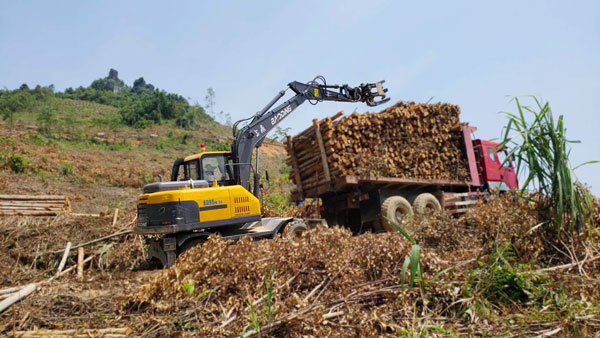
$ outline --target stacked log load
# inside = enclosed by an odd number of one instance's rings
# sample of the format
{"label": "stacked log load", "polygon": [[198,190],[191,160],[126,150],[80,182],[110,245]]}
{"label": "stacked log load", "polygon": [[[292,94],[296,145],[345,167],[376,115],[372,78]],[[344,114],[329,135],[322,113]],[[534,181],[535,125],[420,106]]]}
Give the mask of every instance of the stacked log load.
{"label": "stacked log load", "polygon": [[55,195],[11,195],[0,194],[0,216],[54,216],[62,212],[70,212],[70,204],[67,196]]}
{"label": "stacked log load", "polygon": [[292,180],[301,191],[305,191],[329,184],[344,176],[368,176],[416,179],[465,181],[469,180],[467,165],[463,150],[462,125],[459,118],[460,110],[458,106],[445,103],[423,104],[400,102],[378,113],[355,113],[341,118],[342,112],[319,121],[313,119],[313,125],[294,137],[288,137],[286,145]]}

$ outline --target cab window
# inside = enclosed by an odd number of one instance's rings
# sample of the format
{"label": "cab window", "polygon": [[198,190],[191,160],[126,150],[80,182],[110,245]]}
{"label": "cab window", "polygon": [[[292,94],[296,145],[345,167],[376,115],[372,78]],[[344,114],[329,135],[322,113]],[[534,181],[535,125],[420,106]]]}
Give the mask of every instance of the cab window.
{"label": "cab window", "polygon": [[194,160],[189,162],[189,178],[194,180],[198,180],[199,179],[198,166],[198,160]]}
{"label": "cab window", "polygon": [[216,181],[223,183],[230,183],[227,181],[234,181],[233,172],[233,162],[230,154],[216,154],[214,155],[206,155],[202,157],[201,164],[202,168],[203,179],[209,182]]}
{"label": "cab window", "polygon": [[185,162],[179,165],[178,169],[178,173],[177,180],[180,181],[190,180],[191,179],[196,180],[200,179],[199,173],[198,170],[198,160],[191,160],[193,161]]}
{"label": "cab window", "polygon": [[177,181],[182,181],[186,180],[185,175],[185,163],[184,165],[183,163],[179,165],[177,171]]}
{"label": "cab window", "polygon": [[506,164],[504,161],[506,160],[507,156],[505,152],[503,151],[498,151],[497,153],[499,162],[502,166],[506,168],[510,168],[510,164],[507,160]]}
{"label": "cab window", "polygon": [[494,149],[492,148],[488,148],[488,151],[489,157],[493,162],[497,162],[497,161]]}

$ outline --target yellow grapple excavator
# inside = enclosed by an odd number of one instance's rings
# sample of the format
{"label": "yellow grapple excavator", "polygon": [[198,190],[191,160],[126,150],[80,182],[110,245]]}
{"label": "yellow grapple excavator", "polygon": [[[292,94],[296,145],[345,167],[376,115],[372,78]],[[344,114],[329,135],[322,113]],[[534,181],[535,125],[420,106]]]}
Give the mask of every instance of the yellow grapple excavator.
{"label": "yellow grapple excavator", "polygon": [[[137,202],[138,219],[135,233],[149,235],[149,257],[158,261],[165,267],[171,266],[175,261],[176,257],[187,249],[203,241],[213,233],[219,233],[223,238],[236,239],[245,236],[260,238],[271,238],[287,229],[288,234],[308,229],[301,219],[274,217],[262,218],[260,202],[259,149],[268,133],[301,104],[308,101],[314,104],[322,101],[363,102],[372,107],[390,101],[385,97],[387,90],[382,87],[384,81],[352,87],[345,85],[328,85],[321,75],[307,83],[291,82],[286,89],[281,91],[261,110],[249,118],[236,122],[233,127],[234,138],[230,151],[205,151],[203,144],[200,153],[175,160],[170,181],[153,183],[145,186]],[[272,108],[285,94],[290,89],[295,95],[275,108]],[[256,155],[254,169],[251,164],[253,150]],[[252,193],[250,175],[253,170]]]}

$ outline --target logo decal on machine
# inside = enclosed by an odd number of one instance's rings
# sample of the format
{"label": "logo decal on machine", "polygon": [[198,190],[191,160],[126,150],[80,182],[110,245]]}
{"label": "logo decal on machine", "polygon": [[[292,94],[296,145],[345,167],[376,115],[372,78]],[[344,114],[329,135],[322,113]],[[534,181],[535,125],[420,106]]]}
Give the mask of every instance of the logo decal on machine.
{"label": "logo decal on machine", "polygon": [[208,200],[204,200],[203,203],[204,206],[208,206],[221,204],[224,202],[221,200],[217,200],[210,199]]}
{"label": "logo decal on machine", "polygon": [[199,207],[199,211],[203,211],[228,208],[227,207],[229,206],[227,204],[223,204],[223,200],[216,200],[211,199],[207,200],[203,200],[203,207]]}
{"label": "logo decal on machine", "polygon": [[274,125],[276,124],[282,119],[290,113],[291,113],[292,109],[291,105],[287,105],[289,106],[284,107],[281,111],[271,118],[271,124]]}

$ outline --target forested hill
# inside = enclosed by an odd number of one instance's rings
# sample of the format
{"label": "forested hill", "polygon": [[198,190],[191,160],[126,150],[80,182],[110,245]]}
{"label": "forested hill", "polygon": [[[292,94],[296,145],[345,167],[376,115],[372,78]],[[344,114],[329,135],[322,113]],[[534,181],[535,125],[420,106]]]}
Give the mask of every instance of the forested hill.
{"label": "forested hill", "polygon": [[[130,85],[119,79],[117,71],[111,70],[108,76],[92,81],[88,87],[68,88],[63,92],[57,91],[51,86],[31,86],[24,84],[17,88],[0,90],[0,187],[0,193],[65,194],[78,194],[87,196],[86,200],[99,202],[77,207],[86,212],[99,212],[115,199],[131,198],[124,206],[135,206],[133,199],[139,192],[139,188],[162,177],[168,178],[174,159],[198,153],[204,143],[208,151],[227,151],[231,149],[232,129],[227,122],[219,123],[198,104],[190,104],[183,96],[161,90],[140,77]],[[280,144],[263,144],[261,163],[275,176],[287,174],[288,170],[285,166],[285,151]],[[215,94],[210,88],[207,92],[206,108],[212,112],[215,104]],[[216,117],[222,121],[228,114],[218,112]],[[99,187],[105,187],[106,195],[98,196]]]}
{"label": "forested hill", "polygon": [[26,84],[15,90],[0,90],[0,115],[12,125],[15,117],[18,113],[28,111],[51,98],[58,98],[88,101],[114,107],[118,110],[118,119],[111,124],[120,124],[138,129],[165,123],[171,123],[180,128],[193,129],[203,124],[215,124],[214,119],[208,115],[203,107],[197,104],[191,104],[181,95],[166,92],[145,81],[143,77],[137,78],[130,87],[119,78],[117,70],[111,69],[107,77],[94,80],[89,87],[68,88],[63,92],[55,92],[53,85],[47,86],[37,86],[32,89]]}

